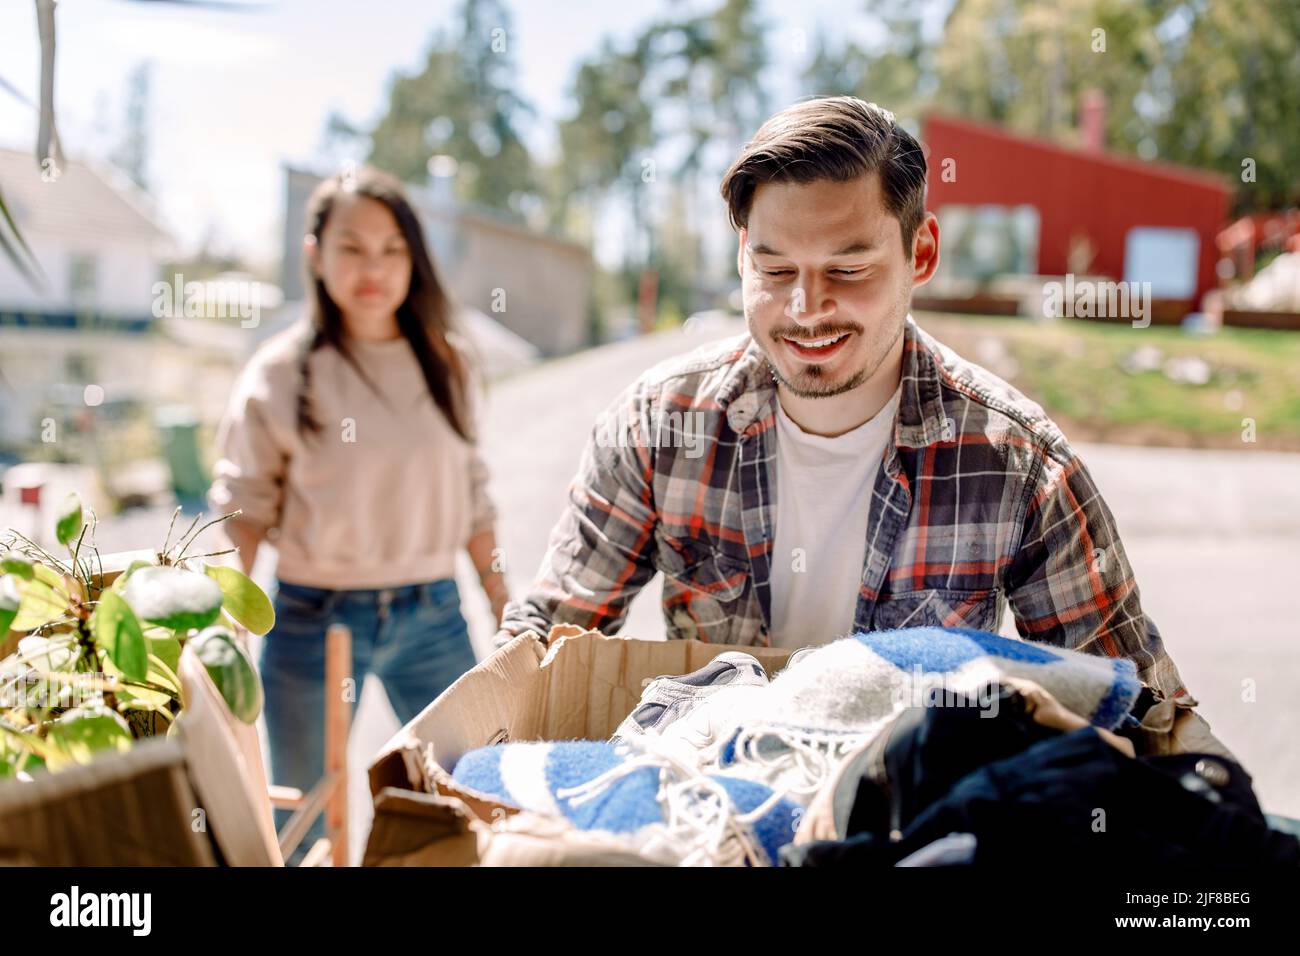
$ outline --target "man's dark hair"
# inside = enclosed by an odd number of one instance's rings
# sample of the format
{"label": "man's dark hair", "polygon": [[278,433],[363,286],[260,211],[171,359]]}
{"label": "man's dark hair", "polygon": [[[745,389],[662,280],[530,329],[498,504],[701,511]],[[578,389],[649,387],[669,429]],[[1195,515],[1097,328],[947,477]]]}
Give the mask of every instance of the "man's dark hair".
{"label": "man's dark hair", "polygon": [[924,217],[927,164],[921,146],[914,137],[899,125],[890,111],[852,96],[839,96],[805,100],[775,114],[765,121],[722,178],[721,190],[734,228],[746,227],[756,187],[769,182],[806,183],[826,179],[842,183],[875,171],[880,175],[885,207],[900,223],[905,257],[911,261],[913,237]]}

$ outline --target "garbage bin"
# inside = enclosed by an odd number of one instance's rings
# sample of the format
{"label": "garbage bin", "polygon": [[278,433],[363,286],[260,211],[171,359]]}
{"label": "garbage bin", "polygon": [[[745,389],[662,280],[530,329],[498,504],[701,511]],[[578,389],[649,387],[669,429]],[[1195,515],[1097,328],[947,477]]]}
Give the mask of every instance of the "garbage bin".
{"label": "garbage bin", "polygon": [[171,486],[178,502],[186,511],[201,511],[206,507],[205,496],[210,482],[199,453],[197,432],[199,423],[197,414],[192,407],[184,405],[165,405],[155,411],[155,422],[160,434],[160,441],[171,476]]}

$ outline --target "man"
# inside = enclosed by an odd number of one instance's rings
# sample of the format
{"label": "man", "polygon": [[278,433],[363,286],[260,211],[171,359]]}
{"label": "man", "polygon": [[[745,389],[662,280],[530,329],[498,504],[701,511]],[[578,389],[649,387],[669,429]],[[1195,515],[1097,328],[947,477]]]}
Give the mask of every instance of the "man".
{"label": "man", "polygon": [[728,170],[720,187],[739,237],[738,261],[748,333],[655,366],[625,390],[597,423],[532,591],[506,608],[497,645],[527,630],[544,637],[553,623],[617,632],[631,599],[659,571],[664,572],[663,607],[670,638],[792,647],[823,643],[856,631],[939,624],[997,631],[1005,601],[1025,639],[1134,660],[1141,680],[1186,707],[1196,706],[1146,614],[1112,516],[1082,461],[1040,407],[996,376],[956,355],[920,329],[909,314],[912,289],[931,279],[939,260],[938,220],[925,210],[926,161],[916,140],[883,108],[846,96],[802,102],[770,117]]}

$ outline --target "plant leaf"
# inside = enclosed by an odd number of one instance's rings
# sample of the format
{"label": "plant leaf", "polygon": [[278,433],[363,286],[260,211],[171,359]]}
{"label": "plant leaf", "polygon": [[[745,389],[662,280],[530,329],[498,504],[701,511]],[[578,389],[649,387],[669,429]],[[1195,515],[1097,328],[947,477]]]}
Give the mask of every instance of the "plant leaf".
{"label": "plant leaf", "polygon": [[132,573],[141,567],[147,567],[152,565],[152,562],[141,559],[136,559],[131,562],[127,568],[116,577],[110,587],[110,589],[119,593],[123,591],[129,578]]}
{"label": "plant leaf", "polygon": [[61,544],[67,546],[74,542],[81,531],[84,523],[81,499],[75,492],[70,492],[66,497],[57,519],[56,526],[56,537]]}
{"label": "plant leaf", "polygon": [[11,262],[24,276],[33,289],[43,291],[48,281],[25,240],[2,195],[0,195],[0,217],[5,225],[0,225],[0,247]]}
{"label": "plant leaf", "polygon": [[25,770],[43,767],[46,763],[42,758],[47,755],[48,749],[43,740],[34,733],[22,732],[0,720],[0,763],[8,763],[14,773]]}
{"label": "plant leaf", "polygon": [[149,658],[150,666],[147,679],[152,683],[168,688],[179,701],[181,697],[182,690],[179,679],[172,669],[156,655],[150,654]]}
{"label": "plant leaf", "polygon": [[171,634],[165,637],[148,638],[150,653],[163,662],[171,672],[175,672],[179,666],[179,660],[181,653],[181,646],[179,640]]}
{"label": "plant leaf", "polygon": [[212,579],[200,573],[171,566],[152,566],[139,569],[132,575],[121,593],[139,619],[182,631],[206,627],[218,618],[224,598],[219,585]]}
{"label": "plant leaf", "polygon": [[139,623],[130,607],[120,594],[110,590],[102,593],[90,622],[95,645],[104,651],[109,658],[121,671],[124,676],[132,680],[145,680],[147,674],[149,649]]}
{"label": "plant leaf", "polygon": [[164,712],[170,718],[169,706],[174,697],[166,692],[138,686],[122,686],[115,691],[115,695],[119,703],[119,709],[128,710],[148,710]]}
{"label": "plant leaf", "polygon": [[263,703],[263,690],[260,678],[250,657],[231,632],[221,626],[212,626],[188,641],[234,716],[245,723],[253,724],[261,711]]}
{"label": "plant leaf", "polygon": [[264,635],[272,629],[275,619],[273,604],[268,597],[257,584],[239,570],[225,566],[205,565],[204,572],[218,583],[223,596],[223,607],[233,619],[253,634]]}
{"label": "plant leaf", "polygon": [[39,635],[30,635],[19,640],[18,648],[19,654],[30,667],[43,674],[59,671],[72,666],[78,655],[77,649],[66,640],[55,640]]}
{"label": "plant leaf", "polygon": [[16,575],[26,580],[30,580],[34,576],[33,563],[21,553],[11,551],[0,559],[0,573]]}
{"label": "plant leaf", "polygon": [[0,641],[7,634],[13,621],[17,615],[22,596],[18,576],[11,574],[0,575]]}
{"label": "plant leaf", "polygon": [[68,597],[45,581],[39,571],[32,580],[21,582],[21,601],[16,615],[9,625],[12,629],[20,631],[30,631],[68,614]]}
{"label": "plant leaf", "polygon": [[65,577],[62,572],[41,563],[34,563],[32,567],[34,579],[43,582],[58,593],[66,597],[65,584]]}
{"label": "plant leaf", "polygon": [[56,770],[68,765],[88,763],[96,752],[104,750],[128,751],[134,742],[128,723],[120,716],[100,703],[72,709],[61,717],[47,725],[46,742],[52,748],[47,762]]}

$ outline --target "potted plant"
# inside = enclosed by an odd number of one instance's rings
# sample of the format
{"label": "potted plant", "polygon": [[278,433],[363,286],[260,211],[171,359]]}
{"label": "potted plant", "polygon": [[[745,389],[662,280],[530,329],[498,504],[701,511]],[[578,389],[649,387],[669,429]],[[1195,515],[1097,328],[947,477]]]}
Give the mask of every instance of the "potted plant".
{"label": "potted plant", "polygon": [[223,515],[198,527],[198,516],[174,544],[170,542],[180,508],[173,514],[162,548],[149,560],[136,560],[109,581],[94,543],[95,517],[86,522],[78,495],[69,495],[56,521],[56,538],[69,554],[63,560],[12,529],[0,539],[0,724],[0,778],[29,779],[33,771],[52,771],[88,762],[99,752],[128,750],[139,738],[174,734],[186,706],[176,672],[183,646],[190,645],[236,718],[252,724],[263,705],[260,678],[238,635],[240,628],[264,635],[274,623],[272,604],[265,593],[239,570],[202,561],[230,551],[187,555],[200,532],[239,513]]}

